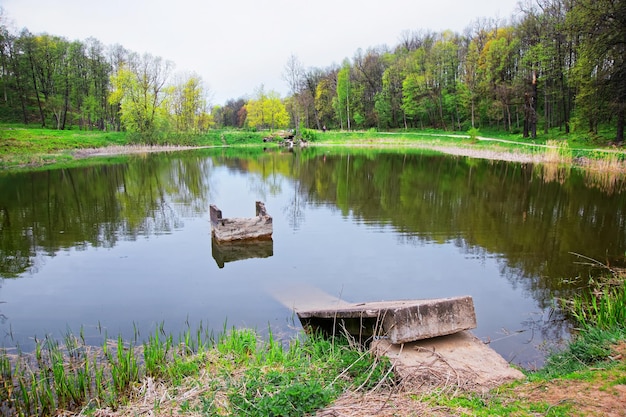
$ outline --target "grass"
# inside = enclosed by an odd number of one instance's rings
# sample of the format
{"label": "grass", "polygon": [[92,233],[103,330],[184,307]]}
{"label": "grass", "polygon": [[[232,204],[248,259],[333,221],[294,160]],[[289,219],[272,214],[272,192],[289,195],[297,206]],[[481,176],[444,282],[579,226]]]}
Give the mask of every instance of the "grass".
{"label": "grass", "polygon": [[[513,134],[502,131],[480,131],[473,129],[468,132],[453,132],[433,130],[379,132],[375,130],[361,131],[330,131],[322,132],[304,128],[302,134],[307,141],[321,145],[386,145],[398,147],[413,146],[459,147],[497,152],[518,152],[541,156],[543,160],[564,163],[583,160],[589,168],[597,170],[623,170],[625,153],[607,145],[610,141],[578,133],[572,133],[566,137],[556,128],[545,134],[540,134],[535,140],[525,139],[518,133]],[[138,137],[122,132],[112,132],[26,128],[21,125],[0,124],[0,168],[33,167],[68,163],[74,159],[73,153],[80,149],[136,145],[141,141]],[[254,146],[258,147],[277,146],[263,141],[272,132],[257,132],[241,130],[212,130],[204,134],[186,135],[171,133],[161,135],[153,144],[161,146]]]}
{"label": "grass", "polygon": [[[285,345],[270,334],[269,340],[261,341],[256,332],[246,329],[231,329],[216,339],[200,330],[180,335],[177,342],[160,327],[141,346],[118,340],[108,340],[99,348],[87,346],[83,340],[67,334],[62,344],[51,338],[37,342],[35,352],[10,354],[5,350],[0,353],[0,370],[2,377],[0,388],[0,408],[5,414],[49,416],[56,415],[60,411],[89,415],[102,408],[116,410],[129,404],[139,396],[150,399],[149,407],[162,412],[194,412],[206,415],[239,415],[243,416],[304,415],[325,406],[346,390],[370,389],[391,380],[389,363],[350,346],[345,339],[331,341],[312,335],[294,339]],[[152,395],[147,386],[168,384],[168,394]]]}
{"label": "grass", "polygon": [[[73,152],[82,149],[102,148],[120,146],[138,145],[138,137],[122,132],[83,131],[79,130],[60,130],[37,128],[28,128],[18,125],[0,124],[0,168],[33,167],[67,163],[74,159]],[[201,135],[183,135],[169,134],[159,139],[156,144],[160,146],[216,146],[247,145],[252,144],[259,145],[263,144],[263,132],[235,131],[215,131]]]}

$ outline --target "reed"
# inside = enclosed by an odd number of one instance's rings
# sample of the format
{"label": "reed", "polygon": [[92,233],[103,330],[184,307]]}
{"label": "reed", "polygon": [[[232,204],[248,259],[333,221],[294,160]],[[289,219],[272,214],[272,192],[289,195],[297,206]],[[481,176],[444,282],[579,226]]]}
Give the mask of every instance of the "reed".
{"label": "reed", "polygon": [[584,296],[579,297],[574,299],[570,309],[571,313],[581,327],[587,329],[594,327],[606,330],[617,329],[622,329],[626,330],[626,282],[619,286],[611,286]]}
{"label": "reed", "polygon": [[545,367],[539,371],[538,375],[545,377],[557,377],[592,366],[600,366],[597,364],[611,359],[612,351],[611,345],[618,341],[626,339],[626,278],[621,270],[615,269],[587,257],[576,254],[593,266],[605,268],[607,272],[606,276],[600,279],[591,280],[589,291],[575,297],[571,300],[561,300],[563,308],[574,320],[578,328],[577,332],[564,350],[556,352],[548,356]]}
{"label": "reed", "polygon": [[543,161],[547,163],[564,164],[571,164],[573,160],[573,154],[571,149],[566,141],[548,140],[546,144]]}
{"label": "reed", "polygon": [[[40,416],[93,414],[96,408],[107,408],[114,411],[125,406],[139,395],[143,395],[142,404],[151,404],[156,414],[201,413],[205,415],[303,415],[323,406],[350,387],[356,390],[371,387],[390,377],[389,364],[375,359],[367,352],[356,353],[353,346],[339,340],[329,341],[316,336],[297,338],[287,343],[277,338],[271,331],[264,341],[253,330],[232,328],[216,338],[201,329],[188,330],[179,335],[177,343],[160,325],[144,344],[137,345],[137,333],[134,342],[125,342],[120,336],[115,340],[107,339],[100,347],[88,346],[81,332],[77,338],[68,332],[60,341],[49,337],[36,341],[33,352],[11,355],[0,349],[0,412],[7,415]],[[152,387],[156,381],[171,388],[171,392],[154,395]]]}

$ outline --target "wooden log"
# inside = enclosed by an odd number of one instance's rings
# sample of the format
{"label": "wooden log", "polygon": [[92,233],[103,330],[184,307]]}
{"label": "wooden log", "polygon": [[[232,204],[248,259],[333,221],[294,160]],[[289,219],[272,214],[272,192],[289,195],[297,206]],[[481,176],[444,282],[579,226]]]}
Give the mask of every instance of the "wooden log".
{"label": "wooden log", "polygon": [[267,212],[264,203],[256,201],[256,217],[246,218],[223,218],[221,210],[214,205],[210,205],[210,216],[213,238],[219,242],[223,242],[239,240],[271,239],[273,231],[273,222],[272,218]]}

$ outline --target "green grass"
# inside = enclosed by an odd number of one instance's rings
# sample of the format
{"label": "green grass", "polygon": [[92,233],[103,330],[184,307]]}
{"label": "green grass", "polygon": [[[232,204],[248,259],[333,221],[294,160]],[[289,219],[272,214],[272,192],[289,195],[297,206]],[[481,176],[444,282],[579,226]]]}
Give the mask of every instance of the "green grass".
{"label": "green grass", "polygon": [[543,402],[535,402],[507,397],[505,388],[503,395],[493,395],[466,394],[455,396],[451,396],[445,393],[435,393],[425,396],[415,398],[426,402],[435,409],[442,409],[456,412],[452,415],[483,416],[507,416],[511,415],[520,416],[533,416],[537,415],[558,417],[559,416],[570,416],[573,405],[568,403],[554,405]]}
{"label": "green grass", "polygon": [[[601,161],[605,166],[600,168],[609,169],[623,163],[625,156],[624,152],[608,146],[609,141],[603,136],[593,136],[577,133],[572,133],[566,137],[561,130],[553,129],[547,134],[539,134],[536,139],[525,139],[518,133],[514,134],[496,130],[483,130],[474,129],[468,132],[453,132],[437,130],[399,130],[387,132],[379,132],[375,130],[361,131],[332,131],[322,132],[310,129],[303,129],[302,137],[311,143],[322,145],[342,145],[367,144],[386,145],[397,147],[413,146],[417,143],[423,146],[457,146],[498,151],[510,151],[530,153],[554,153],[566,163],[582,157]],[[33,167],[67,163],[73,160],[72,151],[83,148],[96,148],[140,144],[142,138],[122,132],[112,132],[26,128],[22,125],[0,124],[0,168]],[[212,130],[204,134],[193,135],[169,133],[163,133],[152,141],[155,145],[194,146],[254,146],[258,147],[277,146],[276,143],[264,143],[263,138],[277,133],[239,130]],[[491,138],[497,141],[480,139],[478,138]],[[545,145],[552,146],[559,145],[548,149]]]}
{"label": "green grass", "polygon": [[[74,160],[72,152],[79,149],[100,148],[140,144],[141,140],[136,136],[123,132],[84,131],[78,130],[60,130],[37,128],[27,128],[17,125],[0,124],[0,168],[31,167],[66,164]],[[262,132],[214,130],[202,135],[191,135],[167,134],[157,139],[155,144],[165,146],[242,146],[249,145],[260,146],[264,145]]]}
{"label": "green grass", "polygon": [[329,341],[317,336],[303,336],[284,343],[271,336],[262,342],[256,332],[246,329],[232,329],[215,339],[200,329],[182,334],[176,342],[160,325],[144,344],[138,345],[121,340],[106,340],[100,348],[87,346],[82,339],[68,334],[62,344],[51,338],[37,342],[34,352],[9,355],[6,350],[0,352],[0,370],[2,377],[0,388],[0,408],[15,415],[53,416],[59,411],[88,413],[98,408],[108,407],[114,410],[129,403],[139,386],[146,381],[164,382],[172,388],[167,397],[184,399],[163,403],[160,398],[155,398],[154,408],[163,412],[173,407],[186,412],[200,412],[206,415],[239,415],[243,416],[304,415],[328,404],[346,390],[369,389],[392,378],[388,361],[377,359],[369,353],[354,349],[344,340]]}

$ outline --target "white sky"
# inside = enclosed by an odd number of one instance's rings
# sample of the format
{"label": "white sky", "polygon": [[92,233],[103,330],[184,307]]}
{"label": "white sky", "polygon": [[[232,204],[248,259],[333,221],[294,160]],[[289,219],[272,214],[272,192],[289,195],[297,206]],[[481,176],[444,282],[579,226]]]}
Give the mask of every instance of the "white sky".
{"label": "white sky", "polygon": [[63,37],[70,41],[94,37],[107,46],[119,44],[128,50],[142,54],[146,52],[174,62],[177,72],[195,73],[201,76],[212,97],[212,104],[224,104],[229,98],[250,97],[262,83],[267,91],[274,90],[284,97],[289,88],[282,78],[289,56],[295,55],[305,69],[312,67],[326,68],[354,56],[357,50],[385,45],[392,47],[398,44],[403,31],[426,30],[439,31],[449,29],[460,33],[478,18],[494,18],[508,20],[518,12],[517,0],[319,0],[315,1],[287,0],[1,0],[0,4],[9,23],[16,31],[26,27],[33,34],[46,33]]}

